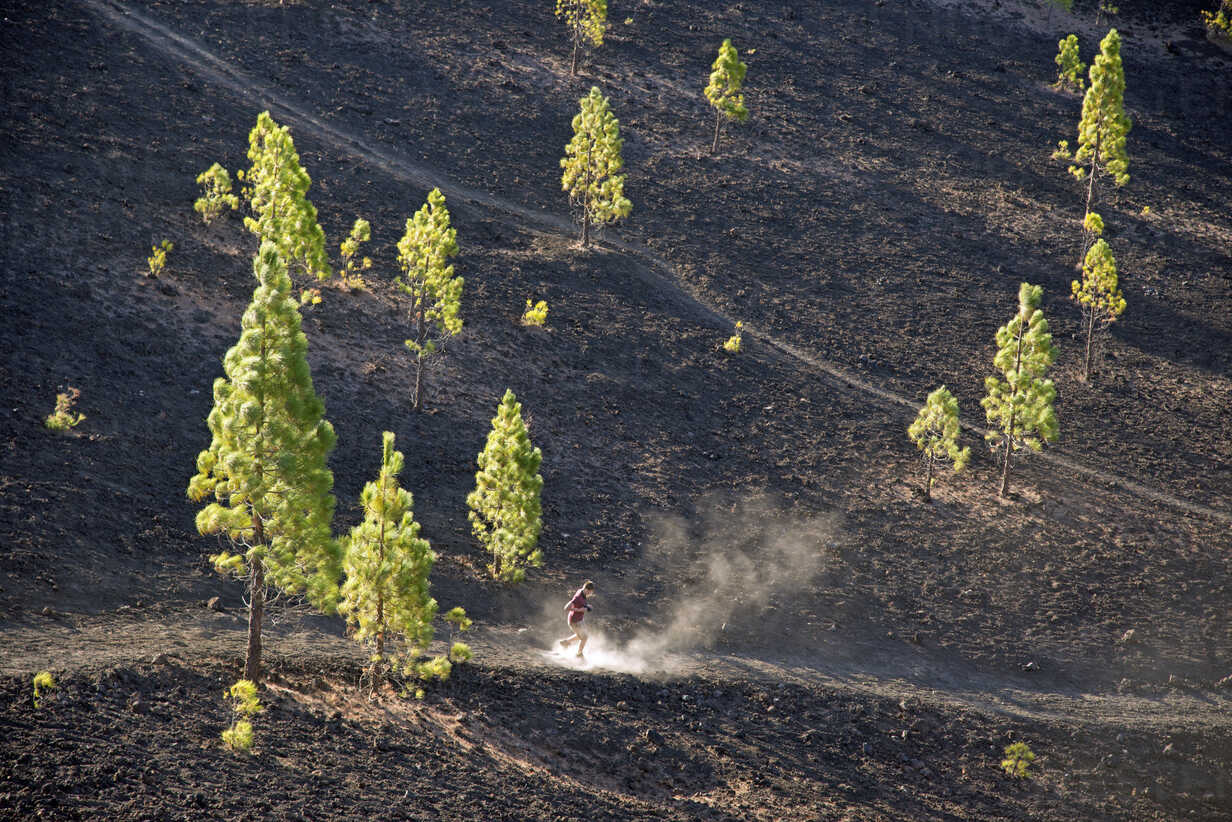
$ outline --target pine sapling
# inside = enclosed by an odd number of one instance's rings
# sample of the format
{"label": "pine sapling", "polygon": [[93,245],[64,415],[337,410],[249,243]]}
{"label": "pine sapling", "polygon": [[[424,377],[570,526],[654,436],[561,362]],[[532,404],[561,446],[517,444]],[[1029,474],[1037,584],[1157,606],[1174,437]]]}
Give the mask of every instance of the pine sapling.
{"label": "pine sapling", "polygon": [[572,122],[574,136],[566,147],[566,155],[561,161],[563,190],[569,193],[571,203],[580,209],[582,221],[581,247],[589,247],[591,226],[605,224],[627,216],[631,212],[632,204],[623,194],[624,175],[619,173],[624,164],[621,155],[623,142],[619,135],[619,123],[610,110],[608,100],[595,86],[580,102],[580,110]]}
{"label": "pine sapling", "polygon": [[239,197],[232,193],[232,182],[228,171],[218,163],[214,163],[211,167],[196,178],[196,183],[204,188],[202,196],[194,202],[194,210],[201,215],[207,225],[228,210],[236,210],[239,205]]}
{"label": "pine sapling", "polygon": [[1059,51],[1054,60],[1059,69],[1057,79],[1053,87],[1059,89],[1067,88],[1077,92],[1082,92],[1085,84],[1083,74],[1086,69],[1086,65],[1080,61],[1078,39],[1076,35],[1071,34],[1058,42]]}
{"label": "pine sapling", "polygon": [[[346,580],[342,586],[338,609],[353,630],[352,638],[374,648],[368,675],[374,692],[380,688],[387,665],[415,659],[431,643],[434,633],[432,624],[438,605],[429,593],[429,576],[436,558],[427,540],[419,537],[420,525],[413,519],[413,496],[399,486],[398,478],[404,463],[403,455],[394,448],[395,434],[384,431],[382,463],[378,479],[365,485],[361,497],[365,518],[344,541]],[[397,641],[406,648],[401,654],[389,648]]]}
{"label": "pine sapling", "polygon": [[539,327],[543,327],[545,323],[548,312],[548,304],[543,299],[535,303],[528,297],[525,305],[525,309],[521,319],[521,323],[526,326]]}
{"label": "pine sapling", "polygon": [[44,670],[39,672],[33,677],[32,688],[33,695],[32,698],[33,706],[37,711],[41,706],[41,700],[49,693],[57,688],[57,685],[52,674],[48,671]]}
{"label": "pine sapling", "polygon": [[1081,306],[1086,342],[1084,361],[1084,380],[1090,380],[1096,332],[1106,330],[1126,309],[1126,302],[1118,288],[1118,275],[1116,262],[1106,241],[1102,238],[1095,241],[1087,253],[1082,270],[1082,279],[1071,281],[1071,298]]}
{"label": "pine sapling", "polygon": [[74,427],[86,419],[85,415],[80,413],[74,413],[73,407],[80,395],[80,390],[70,385],[64,393],[58,393],[54,410],[44,421],[45,427],[51,431],[62,432]]}
{"label": "pine sapling", "polygon": [[152,246],[152,255],[147,258],[148,270],[148,276],[151,278],[158,278],[165,269],[167,255],[174,247],[172,242],[168,240],[164,240],[160,246]]}
{"label": "pine sapling", "polygon": [[743,325],[742,321],[737,321],[735,325],[735,332],[723,345],[724,350],[730,353],[739,353],[742,349],[742,335]]}
{"label": "pine sapling", "polygon": [[224,693],[225,698],[231,701],[235,717],[232,726],[222,732],[221,737],[224,744],[233,751],[251,751],[254,741],[251,719],[265,709],[260,703],[257,693],[257,684],[250,680],[241,679],[228,688]]}
{"label": "pine sapling", "polygon": [[359,257],[359,250],[361,245],[370,240],[371,234],[369,222],[361,218],[357,218],[348,237],[339,245],[343,266],[340,275],[342,286],[354,292],[362,290],[367,286],[361,272],[371,269],[373,263],[370,257]]}
{"label": "pine sapling", "polygon": [[570,71],[571,76],[576,76],[580,49],[585,45],[596,47],[602,45],[604,34],[607,28],[607,0],[557,0],[555,14],[565,22],[571,33],[573,47]]}
{"label": "pine sapling", "polygon": [[326,463],[337,439],[313,386],[299,310],[291,294],[291,282],[274,241],[265,241],[254,261],[254,273],[259,284],[242,319],[240,339],[223,358],[224,376],[214,381],[214,406],[207,419],[213,441],[197,456],[197,472],[188,485],[188,497],[199,502],[214,498],[195,517],[200,534],[222,534],[231,547],[212,558],[218,570],[247,580],[249,626],[244,678],[258,684],[261,680],[262,626],[268,585],[289,594],[305,593],[312,604],[328,614],[336,605],[341,562],[338,545],[330,533],[334,508],[333,477]]}
{"label": "pine sapling", "polygon": [[479,469],[476,475],[476,487],[467,498],[473,533],[492,558],[488,569],[494,579],[515,583],[525,578],[525,568],[542,566],[542,552],[536,547],[542,529],[540,496],[543,482],[538,472],[542,458],[540,449],[533,446],[521,414],[521,405],[511,390],[507,390],[500,404],[484,449],[477,457]]}
{"label": "pine sapling", "polygon": [[1029,776],[1029,768],[1036,758],[1026,742],[1017,742],[1009,745],[1004,749],[1004,758],[1001,763],[1001,767],[1007,775],[1016,778],[1025,778]]}
{"label": "pine sapling", "polygon": [[445,614],[444,620],[450,625],[450,648],[449,659],[456,664],[470,661],[473,656],[471,649],[467,644],[456,640],[455,636],[469,630],[472,626],[472,621],[466,614],[465,610],[460,607],[455,607]]}
{"label": "pine sapling", "polygon": [[1003,377],[987,376],[985,383],[988,394],[981,402],[985,409],[988,422],[995,427],[986,435],[991,448],[1004,448],[1000,497],[1006,497],[1009,492],[1011,454],[1022,446],[1038,452],[1042,447],[1042,441],[1054,442],[1059,434],[1054,405],[1056,392],[1052,381],[1044,376],[1057,357],[1048,325],[1039,307],[1043,291],[1041,287],[1022,282],[1018,297],[1019,307],[1016,316],[996,332],[997,352],[993,362]]}
{"label": "pine sapling", "polygon": [[908,427],[908,434],[913,443],[922,451],[926,465],[926,476],[924,486],[924,500],[931,500],[931,488],[933,484],[934,464],[936,460],[946,458],[953,462],[954,472],[961,472],[970,460],[970,447],[959,448],[958,441],[960,426],[957,400],[944,385],[929,394],[915,421]]}
{"label": "pine sapling", "polygon": [[323,281],[331,275],[323,231],[317,220],[317,209],[306,196],[312,180],[301,165],[288,127],[278,125],[266,110],[261,113],[249,136],[248,157],[252,164],[248,171],[239,173],[244,186],[243,193],[254,216],[245,217],[245,226],[263,242],[269,241],[275,244],[285,266]]}
{"label": "pine sapling", "polygon": [[709,82],[704,91],[706,97],[716,112],[711,154],[717,153],[721,127],[725,119],[740,122],[747,120],[748,112],[745,106],[742,88],[748,65],[739,60],[737,51],[729,38],[721,44],[718,55],[712,66]]}
{"label": "pine sapling", "polygon": [[413,400],[413,410],[421,411],[426,361],[435,354],[446,339],[460,333],[462,326],[460,312],[463,278],[454,274],[454,266],[447,261],[457,254],[456,230],[452,228],[444,197],[438,188],[429,193],[426,204],[406,223],[406,233],[397,245],[402,277],[394,282],[410,299],[409,312],[413,336],[404,343],[415,357],[416,373]]}

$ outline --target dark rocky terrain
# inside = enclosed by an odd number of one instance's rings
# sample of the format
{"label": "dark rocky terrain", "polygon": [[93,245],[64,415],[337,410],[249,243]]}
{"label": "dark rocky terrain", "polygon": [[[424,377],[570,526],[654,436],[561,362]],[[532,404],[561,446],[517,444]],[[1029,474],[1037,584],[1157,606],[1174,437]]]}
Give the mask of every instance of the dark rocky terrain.
{"label": "dark rocky terrain", "polygon": [[[0,22],[4,126],[0,150],[0,435],[1,818],[26,818],[821,819],[1232,819],[1232,624],[1232,413],[1232,53],[1203,37],[1194,2],[1121,2],[1132,182],[1100,199],[1127,303],[1092,382],[1082,382],[1078,315],[1070,300],[1083,193],[1050,154],[1058,139],[1074,140],[1081,99],[1051,89],[1056,39],[1077,30],[1088,63],[1100,35],[1090,10],[1048,17],[1025,4],[841,0],[822,4],[613,2],[608,41],[570,78],[566,37],[549,3],[12,0]],[[342,622],[280,602],[268,638],[270,679],[252,758],[226,752],[217,736],[228,720],[221,692],[239,673],[244,633],[240,587],[213,574],[184,489],[207,435],[210,390],[252,291],[253,241],[236,214],[207,228],[192,211],[196,175],[214,162],[245,168],[246,134],[262,109],[292,128],[332,250],[358,215],[373,223],[369,288],[357,294],[326,284],[321,304],[303,309],[315,384],[339,437],[332,459],[340,532],[359,520],[359,489],[377,472],[381,431],[396,432],[419,521],[438,554],[433,593],[476,617],[475,660],[421,700],[368,700],[357,686],[363,650],[344,639]],[[463,503],[496,404],[506,387],[518,393],[543,456],[545,567],[515,591],[485,583]],[[1012,316],[1019,282],[1041,283],[1056,344],[1060,442],[1015,462],[1010,499],[997,497],[998,466],[981,442],[983,378],[992,373],[993,333]],[[465,329],[430,376],[427,413],[411,413],[406,311],[393,285],[396,239],[431,187],[443,189],[459,234]],[[578,99],[597,84],[620,119],[633,214],[586,253],[578,249],[558,170]],[[904,432],[927,392],[944,383],[957,395],[975,457],[968,473],[942,476],[930,504],[920,499],[920,460]],[[729,128],[713,157],[704,78],[725,36],[748,62],[749,123]],[[576,671],[548,652],[561,604],[582,577],[597,580],[595,667]],[[66,435],[45,431],[41,421],[69,385],[87,419]],[[1038,754],[1032,780],[1010,780],[998,767],[1004,745],[1022,739]],[[549,301],[546,329],[517,324],[526,297]],[[61,686],[34,710],[29,681],[46,668]],[[175,242],[161,278],[144,276],[149,246]],[[721,350],[737,319],[747,326],[741,355]]]}

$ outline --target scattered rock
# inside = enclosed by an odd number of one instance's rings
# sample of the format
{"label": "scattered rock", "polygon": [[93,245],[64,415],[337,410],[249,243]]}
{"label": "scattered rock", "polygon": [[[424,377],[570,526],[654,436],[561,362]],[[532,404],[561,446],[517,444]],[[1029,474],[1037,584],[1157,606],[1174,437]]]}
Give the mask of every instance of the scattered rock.
{"label": "scattered rock", "polygon": [[144,714],[148,711],[148,704],[143,698],[139,692],[134,692],[130,697],[127,703],[128,707],[133,713]]}
{"label": "scattered rock", "polygon": [[215,596],[206,601],[205,606],[208,608],[217,612],[221,612],[225,611],[225,607],[221,604],[220,597]]}
{"label": "scattered rock", "polygon": [[648,728],[643,735],[644,740],[649,743],[658,746],[662,746],[665,740],[659,732],[653,728]]}
{"label": "scattered rock", "polygon": [[1023,671],[1030,672],[1036,672],[1040,670],[1040,667],[1033,661],[1028,661],[1028,662],[1020,666]]}
{"label": "scattered rock", "polygon": [[1130,629],[1125,631],[1119,640],[1121,644],[1134,644],[1138,642],[1135,637],[1135,629]]}
{"label": "scattered rock", "polygon": [[1232,675],[1230,675],[1225,677],[1217,682],[1217,687],[1224,688],[1232,688]]}
{"label": "scattered rock", "polygon": [[41,609],[40,614],[46,617],[54,617],[58,615],[50,606],[46,606]]}
{"label": "scattered rock", "polygon": [[170,657],[165,653],[157,653],[151,660],[151,664],[156,665],[163,665],[168,664]]}

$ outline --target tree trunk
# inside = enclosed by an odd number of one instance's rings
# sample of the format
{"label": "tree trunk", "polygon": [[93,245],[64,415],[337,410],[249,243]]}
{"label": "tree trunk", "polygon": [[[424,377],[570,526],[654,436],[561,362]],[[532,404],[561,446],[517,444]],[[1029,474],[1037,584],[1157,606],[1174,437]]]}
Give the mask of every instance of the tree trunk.
{"label": "tree trunk", "polygon": [[587,248],[589,245],[589,238],[590,216],[588,209],[584,209],[583,218],[581,240],[581,244],[582,248]]}
{"label": "tree trunk", "polygon": [[413,398],[413,410],[417,412],[422,410],[422,396],[424,381],[424,358],[423,349],[427,336],[424,303],[427,296],[421,291],[418,300],[418,310],[416,316],[415,336],[420,349],[416,352],[416,371]]}
{"label": "tree trunk", "polygon": [[1086,313],[1088,314],[1087,333],[1084,362],[1084,381],[1089,382],[1091,377],[1091,369],[1093,345],[1093,334],[1095,322],[1095,311],[1093,307],[1088,307]]}
{"label": "tree trunk", "polygon": [[576,76],[577,72],[578,59],[581,36],[581,27],[580,18],[574,25],[573,40],[573,46],[570,72],[572,76]]}
{"label": "tree trunk", "polygon": [[925,501],[931,501],[931,486],[933,474],[933,468],[934,458],[930,447],[928,451],[927,460],[927,469],[926,482],[924,488],[924,497]]}
{"label": "tree trunk", "polygon": [[261,661],[262,645],[261,636],[265,597],[265,574],[262,560],[258,557],[251,562],[250,579],[249,631],[244,678],[259,686],[261,677]]}
{"label": "tree trunk", "polygon": [[714,135],[711,151],[712,155],[716,154],[720,135],[721,122],[722,112],[716,109],[716,117]]}
{"label": "tree trunk", "polygon": [[1012,438],[1006,435],[1005,440],[1005,452],[1001,484],[999,494],[1000,497],[1004,498],[1008,496],[1010,469],[1010,461],[1012,449]]}
{"label": "tree trunk", "polygon": [[1095,190],[1095,182],[1099,149],[1099,141],[1097,136],[1095,148],[1092,155],[1091,166],[1089,173],[1088,190],[1083,222],[1082,247],[1079,263],[1079,269],[1085,262],[1085,257],[1093,243],[1091,241],[1091,233],[1086,227],[1086,216],[1090,214],[1094,202]]}

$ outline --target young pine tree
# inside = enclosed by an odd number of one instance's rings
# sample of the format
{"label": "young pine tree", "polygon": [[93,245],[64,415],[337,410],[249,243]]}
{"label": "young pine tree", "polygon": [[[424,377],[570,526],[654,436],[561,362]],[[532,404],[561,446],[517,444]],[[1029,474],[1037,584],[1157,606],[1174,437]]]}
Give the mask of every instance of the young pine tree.
{"label": "young pine tree", "polygon": [[418,537],[420,525],[413,519],[413,496],[399,486],[398,477],[404,463],[403,455],[394,448],[395,434],[384,432],[381,470],[377,479],[364,487],[361,497],[365,518],[343,541],[346,579],[342,587],[338,610],[354,628],[353,639],[372,645],[374,651],[370,672],[374,690],[380,685],[387,660],[387,643],[399,637],[406,643],[406,660],[411,661],[432,642],[437,603],[429,594],[429,576],[436,558],[427,540]]}
{"label": "young pine tree", "polygon": [[488,570],[496,580],[518,582],[525,578],[525,567],[540,567],[543,554],[536,548],[542,528],[540,498],[543,481],[538,472],[542,458],[540,449],[533,446],[521,415],[521,405],[511,390],[507,390],[499,407],[484,449],[478,456],[479,470],[476,475],[476,488],[467,498],[473,533],[493,558]]}
{"label": "young pine tree", "polygon": [[410,299],[409,310],[413,336],[404,343],[415,356],[416,374],[413,402],[414,411],[422,410],[425,361],[438,351],[439,346],[447,337],[457,335],[462,327],[460,311],[463,277],[454,277],[454,267],[447,260],[457,254],[456,229],[452,228],[444,197],[438,188],[429,193],[427,202],[406,224],[406,233],[397,245],[402,275],[395,283]]}
{"label": "young pine tree", "polygon": [[1119,318],[1125,309],[1126,303],[1118,287],[1118,273],[1115,259],[1106,241],[1098,238],[1089,249],[1084,262],[1081,280],[1074,280],[1071,285],[1071,298],[1080,305],[1083,315],[1083,323],[1086,334],[1086,343],[1084,361],[1084,380],[1090,380],[1094,345],[1095,331],[1105,329]]}
{"label": "young pine tree", "polygon": [[737,51],[729,38],[720,45],[719,53],[713,64],[708,84],[704,91],[706,97],[716,112],[714,134],[712,145],[712,154],[717,153],[721,127],[724,119],[743,123],[749,115],[744,103],[742,87],[748,66],[740,60]]}
{"label": "young pine tree", "polygon": [[915,421],[909,426],[908,433],[911,440],[923,452],[926,463],[926,480],[924,486],[924,499],[930,501],[935,461],[946,457],[953,462],[955,472],[963,471],[970,459],[970,447],[959,449],[958,442],[960,426],[957,400],[944,385],[929,394]]}
{"label": "young pine tree", "polygon": [[589,246],[591,224],[601,225],[626,216],[631,212],[632,204],[623,194],[624,175],[619,173],[623,165],[621,151],[623,142],[619,135],[619,123],[609,109],[609,101],[593,86],[588,95],[580,99],[580,113],[573,118],[574,136],[566,147],[566,155],[561,161],[563,190],[569,192],[571,202],[582,210],[581,246],[585,248]]}
{"label": "young pine tree", "polygon": [[1008,496],[1012,452],[1024,446],[1036,451],[1041,449],[1041,440],[1052,442],[1059,436],[1054,404],[1056,393],[1053,382],[1043,377],[1057,356],[1047,324],[1040,307],[1043,288],[1022,282],[1018,296],[1019,308],[1015,317],[997,331],[994,364],[1002,373],[1003,379],[991,376],[985,379],[988,395],[981,401],[989,423],[996,427],[986,435],[991,447],[1004,447],[1000,497]]}
{"label": "young pine tree", "polygon": [[248,158],[253,165],[242,178],[245,185],[244,192],[254,216],[245,217],[245,226],[262,240],[274,242],[284,263],[289,268],[296,267],[319,280],[327,279],[331,274],[325,243],[324,233],[317,221],[317,210],[306,196],[311,183],[309,176],[302,167],[288,128],[277,124],[267,111],[261,113],[249,136]]}
{"label": "young pine tree", "polygon": [[1082,75],[1086,69],[1086,65],[1080,61],[1078,39],[1076,35],[1071,34],[1058,42],[1059,51],[1054,60],[1058,68],[1058,78],[1053,87],[1058,89],[1067,88],[1079,92],[1083,90],[1085,83]]}
{"label": "young pine tree", "polygon": [[555,14],[564,21],[571,31],[573,46],[571,64],[571,75],[576,76],[580,49],[585,44],[595,47],[602,45],[603,37],[607,27],[607,0],[557,0]]}
{"label": "young pine tree", "polygon": [[195,517],[200,534],[225,534],[235,554],[227,551],[213,557],[216,567],[246,579],[249,598],[249,633],[244,678],[260,684],[262,627],[267,585],[288,593],[306,593],[309,601],[325,612],[332,611],[337,600],[340,557],[337,543],[331,536],[333,477],[325,462],[335,443],[334,429],[324,418],[324,405],[315,393],[306,356],[307,342],[287,272],[274,242],[265,241],[254,262],[254,271],[259,285],[243,318],[240,338],[223,360],[225,375],[213,383],[214,407],[207,419],[213,442],[197,457],[197,474],[189,481],[188,496],[196,501],[214,498]]}
{"label": "young pine tree", "polygon": [[[1125,80],[1120,53],[1120,36],[1113,28],[1103,40],[1089,72],[1090,84],[1085,94],[1078,132],[1078,142],[1069,171],[1078,180],[1087,180],[1087,195],[1084,215],[1091,213],[1096,200],[1097,179],[1102,172],[1112,177],[1116,186],[1121,187],[1129,181],[1126,141],[1132,123],[1124,111]],[[1084,231],[1083,258],[1090,246]]]}

